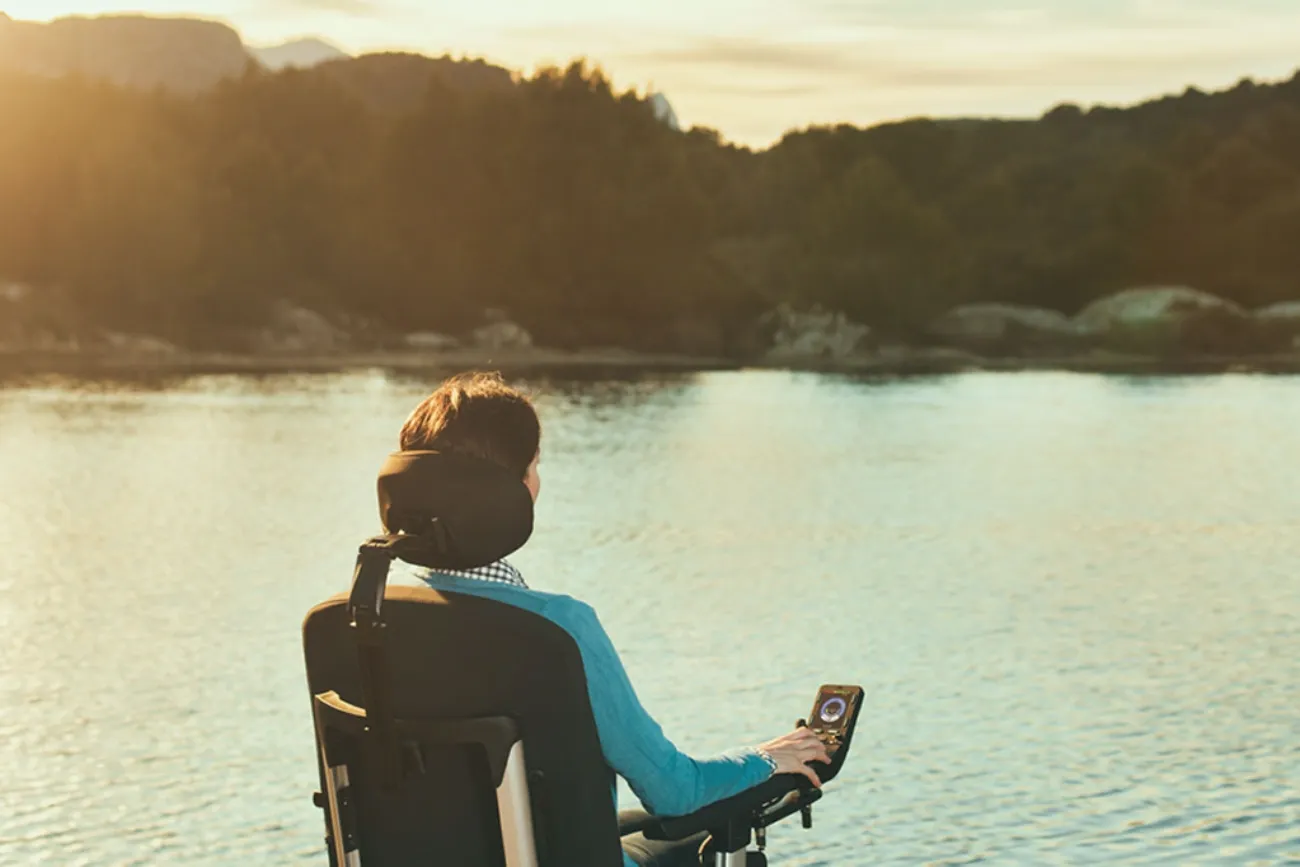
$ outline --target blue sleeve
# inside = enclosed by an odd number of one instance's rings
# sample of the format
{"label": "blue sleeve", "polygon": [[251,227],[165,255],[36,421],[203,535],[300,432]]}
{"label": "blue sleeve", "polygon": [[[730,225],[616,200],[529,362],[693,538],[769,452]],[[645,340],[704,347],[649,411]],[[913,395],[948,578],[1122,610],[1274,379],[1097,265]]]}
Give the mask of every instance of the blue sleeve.
{"label": "blue sleeve", "polygon": [[613,770],[624,779],[649,812],[658,815],[683,815],[757,785],[772,776],[769,764],[753,749],[736,750],[708,759],[696,759],[678,750],[640,703],[618,655],[594,610],[589,605],[563,596],[548,604],[544,614],[574,636],[583,660],[592,708],[604,757]]}

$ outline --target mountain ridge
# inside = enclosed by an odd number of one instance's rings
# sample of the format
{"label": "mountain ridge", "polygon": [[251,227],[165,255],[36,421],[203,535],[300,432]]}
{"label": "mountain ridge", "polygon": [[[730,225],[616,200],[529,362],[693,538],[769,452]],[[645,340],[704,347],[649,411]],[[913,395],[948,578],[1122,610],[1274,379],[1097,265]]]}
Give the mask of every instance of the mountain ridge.
{"label": "mountain ridge", "polygon": [[215,86],[219,81],[241,74],[252,60],[238,31],[226,24],[208,19],[178,17],[162,18],[140,15],[68,16],[45,23],[13,19],[6,15],[0,22],[0,66],[30,74],[54,77],[77,75],[106,80],[117,85],[144,89],[163,88],[183,92],[194,92]]}
{"label": "mountain ridge", "polygon": [[[318,36],[304,36],[265,46],[250,46],[237,29],[223,22],[200,17],[113,14],[97,16],[65,16],[46,22],[17,20],[0,11],[0,68],[42,76],[82,75],[137,89],[162,89],[191,94],[209,89],[254,67],[274,72],[291,69],[319,72],[359,97],[373,109],[386,112],[410,110],[423,98],[431,78],[461,92],[506,91],[517,81],[518,73],[480,58],[435,57],[416,52],[388,51],[353,54]],[[679,129],[677,117],[666,96],[649,93],[657,117],[672,129]]]}
{"label": "mountain ridge", "polygon": [[272,70],[278,70],[286,68],[310,68],[325,62],[353,57],[353,55],[324,39],[309,36],[267,46],[248,46],[247,50],[265,67]]}

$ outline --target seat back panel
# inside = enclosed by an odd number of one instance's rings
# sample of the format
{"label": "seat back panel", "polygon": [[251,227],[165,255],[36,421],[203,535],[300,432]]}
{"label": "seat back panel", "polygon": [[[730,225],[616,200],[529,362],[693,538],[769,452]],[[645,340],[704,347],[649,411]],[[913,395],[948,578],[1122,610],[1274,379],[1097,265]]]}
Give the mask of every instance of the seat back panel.
{"label": "seat back panel", "polygon": [[[384,597],[385,649],[394,717],[401,722],[503,716],[514,718],[522,733],[540,867],[619,867],[622,863],[612,791],[613,778],[602,757],[578,647],[564,630],[538,615],[501,602],[422,588],[389,587]],[[369,737],[349,738],[345,748],[362,865],[376,867],[437,864],[441,867],[505,867],[494,788],[484,747],[422,744],[396,792],[384,792]],[[341,595],[314,607],[304,622],[303,633],[310,696],[334,691],[345,701],[364,708],[356,647],[347,616],[346,597]]]}

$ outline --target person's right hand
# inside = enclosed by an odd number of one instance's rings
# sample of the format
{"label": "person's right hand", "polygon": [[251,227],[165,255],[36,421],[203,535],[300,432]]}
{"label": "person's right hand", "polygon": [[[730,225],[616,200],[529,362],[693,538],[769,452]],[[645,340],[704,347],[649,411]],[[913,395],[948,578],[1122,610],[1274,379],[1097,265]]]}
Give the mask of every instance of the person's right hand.
{"label": "person's right hand", "polygon": [[777,765],[776,774],[791,773],[803,774],[817,787],[821,787],[821,782],[814,770],[807,766],[806,762],[813,761],[831,762],[825,745],[811,729],[802,726],[760,746],[771,756]]}

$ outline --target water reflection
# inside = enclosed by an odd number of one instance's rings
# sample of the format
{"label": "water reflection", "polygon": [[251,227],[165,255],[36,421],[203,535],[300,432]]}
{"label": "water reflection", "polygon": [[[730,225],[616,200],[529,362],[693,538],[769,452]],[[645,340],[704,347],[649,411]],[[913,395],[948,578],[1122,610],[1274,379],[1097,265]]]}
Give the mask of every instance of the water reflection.
{"label": "water reflection", "polygon": [[[977,375],[890,380],[753,372],[531,380],[546,423],[543,497],[536,536],[517,561],[535,585],[591,600],[617,642],[644,700],[682,745],[701,753],[772,735],[805,709],[811,687],[825,680],[862,681],[870,695],[853,760],[811,834],[778,828],[771,846],[788,864],[1047,863],[1279,863],[1299,858],[1300,581],[1300,490],[1290,472],[1300,420],[1300,380],[1266,377],[1118,379],[1076,375]],[[374,531],[373,474],[407,413],[438,377],[370,371],[339,375],[203,376],[144,382],[24,381],[0,390],[0,636],[0,757],[9,772],[0,793],[0,863],[320,863],[320,824],[307,798],[315,783],[297,632],[304,610],[348,580],[354,543]]]}

